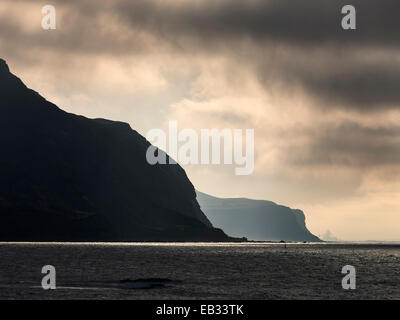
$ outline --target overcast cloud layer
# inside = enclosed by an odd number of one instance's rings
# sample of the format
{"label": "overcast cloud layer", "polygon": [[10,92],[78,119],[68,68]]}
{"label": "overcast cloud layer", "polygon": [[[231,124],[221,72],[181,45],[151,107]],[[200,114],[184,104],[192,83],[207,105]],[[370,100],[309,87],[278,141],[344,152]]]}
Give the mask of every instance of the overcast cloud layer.
{"label": "overcast cloud layer", "polygon": [[31,87],[66,110],[92,117],[104,117],[128,122],[144,135],[151,128],[166,127],[168,120],[178,120],[180,128],[254,128],[256,133],[256,166],[253,176],[237,177],[231,167],[191,166],[186,168],[193,183],[199,190],[219,196],[243,196],[266,199],[305,209],[312,232],[323,233],[327,228],[343,239],[400,239],[400,69],[400,2],[393,0],[350,1],[357,8],[357,30],[345,31],[341,28],[341,9],[348,1],[322,0],[285,1],[183,0],[52,1],[57,10],[57,31],[41,30],[41,1],[3,0],[0,4],[0,56],[7,60],[12,70]]}

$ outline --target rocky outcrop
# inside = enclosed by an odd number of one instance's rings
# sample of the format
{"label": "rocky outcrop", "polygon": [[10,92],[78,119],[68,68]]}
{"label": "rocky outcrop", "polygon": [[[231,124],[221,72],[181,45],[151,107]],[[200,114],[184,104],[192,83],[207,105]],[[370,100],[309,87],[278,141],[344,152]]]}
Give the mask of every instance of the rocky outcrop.
{"label": "rocky outcrop", "polygon": [[90,119],[65,112],[24,85],[20,79],[11,74],[5,61],[1,59],[0,64],[0,191],[0,240],[51,241],[224,241],[229,239],[222,231],[214,228],[199,207],[193,186],[180,165],[149,165],[145,157],[149,142],[127,124],[101,119]]}
{"label": "rocky outcrop", "polygon": [[245,237],[250,240],[267,241],[321,241],[318,237],[314,236],[306,227],[304,213],[300,210],[278,205],[269,201],[240,198],[217,198],[197,191],[197,198],[202,210],[210,220],[214,226],[221,228],[230,236],[239,237]]}

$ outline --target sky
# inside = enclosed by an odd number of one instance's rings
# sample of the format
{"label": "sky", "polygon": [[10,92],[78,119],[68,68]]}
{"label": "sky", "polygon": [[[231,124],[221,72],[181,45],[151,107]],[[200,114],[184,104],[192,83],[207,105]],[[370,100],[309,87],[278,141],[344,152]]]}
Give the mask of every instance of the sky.
{"label": "sky", "polygon": [[[329,231],[341,240],[400,240],[400,18],[400,4],[398,0],[307,0],[297,1],[275,0],[135,0],[91,0],[49,1],[57,10],[57,30],[43,30],[41,26],[43,1],[1,0],[0,5],[0,57],[6,60],[12,72],[18,76],[30,87],[66,111],[94,118],[105,118],[127,122],[142,135],[154,128],[167,128],[169,120],[177,120],[180,129],[255,129],[255,167],[252,175],[237,176],[229,165],[188,165],[184,167],[197,190],[219,197],[244,197],[269,200],[305,211],[308,228],[316,235]],[[356,9],[357,30],[343,30],[341,8],[350,2]]]}

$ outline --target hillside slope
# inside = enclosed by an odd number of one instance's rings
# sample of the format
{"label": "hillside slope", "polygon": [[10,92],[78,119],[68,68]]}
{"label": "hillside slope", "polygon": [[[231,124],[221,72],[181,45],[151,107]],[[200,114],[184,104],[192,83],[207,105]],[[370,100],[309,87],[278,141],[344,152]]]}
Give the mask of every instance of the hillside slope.
{"label": "hillside slope", "polygon": [[312,234],[307,228],[305,222],[305,214],[300,210],[296,210],[283,206],[281,206],[269,201],[240,198],[217,198],[197,191],[197,198],[202,210],[210,220],[214,226],[221,228],[230,236],[239,237],[245,237],[250,240],[267,241],[320,241],[320,239]]}
{"label": "hillside slope", "polygon": [[193,186],[180,165],[164,165],[152,166],[147,163],[145,156],[149,142],[125,123],[99,119],[89,119],[63,111],[23,84],[21,80],[11,73],[5,61],[0,59],[0,240],[51,241],[224,241],[229,239],[222,231],[214,228],[200,209]]}

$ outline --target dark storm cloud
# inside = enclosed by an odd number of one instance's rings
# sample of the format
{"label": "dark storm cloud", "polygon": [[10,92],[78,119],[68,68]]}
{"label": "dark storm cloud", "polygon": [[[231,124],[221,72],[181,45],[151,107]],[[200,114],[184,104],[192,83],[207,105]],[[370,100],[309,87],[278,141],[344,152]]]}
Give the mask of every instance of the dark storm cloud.
{"label": "dark storm cloud", "polygon": [[396,127],[380,127],[376,128],[363,126],[359,124],[350,122],[340,124],[340,125],[318,130],[314,135],[311,144],[293,151],[290,160],[293,164],[304,166],[329,166],[336,165],[349,167],[362,168],[381,166],[397,166],[400,162],[400,126]]}
{"label": "dark storm cloud", "polygon": [[[31,50],[35,49],[40,50],[49,50],[63,54],[107,54],[111,55],[130,54],[140,54],[147,50],[146,43],[137,38],[133,41],[117,31],[111,29],[106,26],[107,21],[102,21],[100,15],[105,9],[101,7],[92,6],[93,10],[90,12],[85,3],[81,4],[77,3],[73,6],[67,5],[59,8],[55,5],[58,10],[57,30],[53,31],[46,31],[42,30],[40,23],[42,15],[38,12],[38,18],[35,24],[31,24],[37,26],[28,31],[21,23],[21,17],[14,17],[12,14],[6,15],[0,20],[0,43],[4,42],[4,51],[13,55],[27,54]],[[61,14],[63,19],[60,18]]]}
{"label": "dark storm cloud", "polygon": [[115,8],[123,18],[127,19],[134,27],[149,29],[167,38],[183,36],[192,37],[209,41],[214,40],[223,42],[245,37],[259,41],[265,41],[286,42],[292,45],[317,45],[333,43],[336,45],[399,46],[398,35],[400,31],[400,22],[398,15],[400,8],[400,3],[395,0],[372,0],[368,1],[358,0],[350,1],[357,8],[357,31],[350,31],[344,32],[341,26],[341,8],[350,2],[341,0],[309,0],[295,1],[281,0],[247,1],[236,0],[226,1],[188,1],[173,5],[174,1],[151,1],[119,2]]}
{"label": "dark storm cloud", "polygon": [[[360,57],[354,56],[344,57],[335,59],[329,58],[325,56],[314,56],[313,61],[301,61],[296,65],[292,62],[279,66],[279,71],[274,73],[279,77],[283,78],[283,81],[290,86],[297,86],[302,88],[317,100],[318,107],[324,109],[328,109],[333,107],[362,112],[377,112],[400,108],[400,63],[395,61],[380,60],[368,61],[359,61]],[[267,76],[271,72],[267,65],[265,68],[259,67],[260,80],[267,84],[270,80],[268,76],[265,78],[264,72]]]}
{"label": "dark storm cloud", "polygon": [[[266,74],[259,74],[261,78],[269,77],[271,73],[303,88],[317,98],[322,107],[335,106],[362,111],[378,111],[387,109],[400,108],[400,65],[389,61],[381,61],[363,64],[351,55],[329,60],[319,73],[312,72],[315,66],[316,59],[324,60],[324,56],[314,57],[311,51],[303,70],[296,68],[289,69],[281,64],[280,71],[263,60],[262,51],[268,54],[277,44],[306,51],[317,48],[322,48],[327,56],[331,50],[340,50],[345,52],[379,49],[397,50],[399,46],[400,22],[398,15],[400,11],[400,2],[395,0],[377,1],[351,1],[357,10],[357,31],[344,31],[341,27],[341,9],[349,1],[321,0],[303,0],[297,3],[283,0],[249,2],[243,1],[221,1],[214,3],[210,1],[191,3],[169,6],[164,2],[151,1],[131,3],[123,3],[119,8],[121,17],[128,19],[132,26],[150,31],[182,50],[192,46],[201,51],[224,48],[243,59],[251,58],[246,53],[259,49],[258,61],[253,61]],[[241,47],[237,44],[246,39],[251,43],[249,47]],[[292,59],[294,64],[297,58],[294,52]]]}
{"label": "dark storm cloud", "polygon": [[328,76],[317,79],[312,77],[303,77],[303,84],[306,88],[317,96],[322,98],[321,102],[322,106],[325,101],[334,102],[346,108],[355,109],[363,111],[371,111],[385,109],[400,108],[400,66],[396,65],[391,67],[382,65],[378,66],[365,66],[351,70],[346,70],[340,73],[333,72]]}
{"label": "dark storm cloud", "polygon": [[[342,0],[303,0],[299,1],[277,0],[254,0],[244,1],[240,0],[168,1],[147,0],[133,1],[121,0],[112,2],[104,1],[57,1],[53,3],[65,11],[62,27],[74,32],[64,35],[62,47],[79,50],[80,46],[84,48],[85,42],[95,42],[101,34],[108,35],[106,21],[102,21],[103,28],[98,28],[98,19],[101,13],[107,12],[114,15],[120,20],[129,23],[117,31],[116,37],[106,42],[117,41],[111,46],[104,46],[104,50],[114,50],[114,53],[129,50],[130,46],[117,42],[129,26],[134,29],[150,33],[182,49],[196,43],[205,50],[214,42],[231,47],[235,45],[234,41],[245,39],[254,40],[256,45],[261,47],[275,43],[310,47],[324,45],[347,46],[388,46],[397,48],[400,44],[398,37],[400,30],[400,20],[398,16],[400,4],[397,0],[355,0],[350,2],[357,8],[357,31],[344,31],[341,27],[341,8],[349,2]],[[5,35],[12,35],[7,31]]]}
{"label": "dark storm cloud", "polygon": [[[56,32],[45,33],[40,28],[35,32],[27,32],[15,22],[5,19],[0,19],[0,38],[4,43],[3,51],[11,55],[19,55],[23,52],[38,49],[58,51],[62,54],[144,55],[165,50],[173,55],[189,57],[194,54],[211,55],[218,54],[237,60],[238,65],[253,68],[268,89],[275,79],[286,81],[286,85],[303,88],[323,108],[330,107],[351,109],[363,112],[377,111],[400,108],[400,63],[377,58],[373,61],[360,61],[354,53],[361,54],[365,51],[396,52],[400,51],[400,18],[400,2],[396,0],[354,0],[350,2],[357,8],[357,30],[345,31],[341,29],[341,9],[349,1],[335,0],[303,0],[299,1],[277,0],[164,1],[154,0],[128,1],[58,1],[53,2],[63,17]],[[283,60],[278,49],[285,50],[288,56]],[[114,20],[105,19],[103,14],[109,14]],[[118,29],[112,27],[116,21],[120,24]],[[341,52],[337,57],[332,58],[332,53]],[[299,63],[299,56],[307,57]],[[317,72],[315,65],[319,64]]]}

